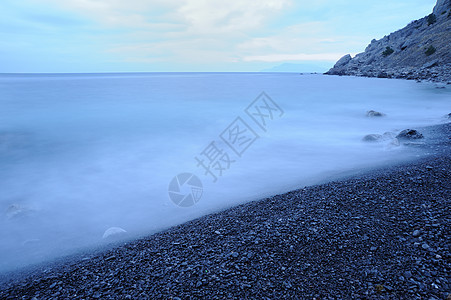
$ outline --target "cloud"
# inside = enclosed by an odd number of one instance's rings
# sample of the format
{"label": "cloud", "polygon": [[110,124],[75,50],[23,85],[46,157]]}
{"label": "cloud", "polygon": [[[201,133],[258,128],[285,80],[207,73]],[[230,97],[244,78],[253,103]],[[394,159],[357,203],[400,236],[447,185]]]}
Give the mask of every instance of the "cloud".
{"label": "cloud", "polygon": [[116,31],[109,41],[106,52],[116,56],[120,61],[149,63],[163,61],[178,63],[189,61],[195,63],[207,64],[213,62],[240,62],[237,45],[251,38],[258,31],[265,31],[268,22],[291,5],[291,0],[271,0],[255,1],[231,0],[226,2],[217,0],[172,0],[168,1],[152,0],[137,0],[119,1],[67,0],[68,1],[44,0],[72,11],[76,11],[80,14],[91,18],[104,28],[110,28],[110,33]]}
{"label": "cloud", "polygon": [[177,13],[187,21],[189,27],[188,31],[193,34],[225,34],[245,32],[249,30],[259,29],[264,23],[267,20],[285,8],[289,7],[291,1],[285,0],[263,0],[258,1],[240,0],[231,0],[227,1],[219,0],[188,0],[178,9]]}
{"label": "cloud", "polygon": [[356,52],[356,49],[363,47],[362,41],[366,42],[364,38],[357,38],[354,36],[334,35],[329,32],[329,22],[307,22],[287,27],[273,35],[269,35],[264,37],[251,38],[240,43],[237,47],[237,52],[241,54],[241,60],[245,62],[250,62],[254,61],[267,62],[300,61],[336,61],[344,55],[350,52]]}
{"label": "cloud", "polygon": [[146,29],[155,24],[179,24],[184,26],[186,33],[198,35],[205,34],[221,34],[258,28],[266,20],[291,4],[291,0],[262,0],[258,1],[248,0],[231,0],[227,1],[217,0],[93,0],[41,0],[38,2],[44,2],[91,18],[102,25],[117,28],[135,28]]}
{"label": "cloud", "polygon": [[[90,0],[2,0],[0,15],[0,38],[3,42],[3,55],[0,59],[1,73],[6,65],[13,66],[10,62],[35,59],[36,65],[49,66],[55,63],[61,64],[61,68],[85,61],[86,68],[96,65],[110,65],[109,69],[119,66],[122,70],[132,70],[137,66],[141,69],[152,68],[156,64],[173,70],[182,65],[191,65],[190,69],[205,69],[210,66],[225,66],[229,69],[239,66],[288,61],[323,60],[335,60],[348,52],[362,51],[370,40],[384,35],[432,9],[434,0],[424,4],[425,0],[410,0],[369,2],[353,0],[258,0]],[[123,69],[127,64],[131,69]]]}
{"label": "cloud", "polygon": [[170,13],[174,8],[177,1],[169,0],[165,1],[157,0],[129,0],[125,1],[121,0],[66,0],[62,1],[58,0],[29,0],[37,4],[46,4],[51,7],[56,7],[67,12],[76,13],[91,20],[104,28],[117,29],[143,29],[150,28],[155,24],[161,24],[172,23]]}

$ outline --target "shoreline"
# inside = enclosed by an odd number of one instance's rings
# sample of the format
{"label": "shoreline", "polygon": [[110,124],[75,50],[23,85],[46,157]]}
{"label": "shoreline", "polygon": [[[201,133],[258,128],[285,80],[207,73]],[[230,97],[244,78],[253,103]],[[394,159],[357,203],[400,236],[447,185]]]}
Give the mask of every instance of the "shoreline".
{"label": "shoreline", "polygon": [[221,212],[199,218],[142,239],[119,244],[115,247],[63,260],[35,267],[28,275],[25,269],[16,273],[10,280],[0,274],[0,299],[24,296],[37,299],[53,297],[119,299],[148,298],[152,299],[237,298],[314,298],[328,299],[357,297],[395,299],[427,296],[431,299],[445,299],[451,291],[450,272],[450,218],[446,208],[451,206],[450,191],[451,123],[425,128],[432,137],[426,145],[431,154],[418,160],[343,178],[337,181],[307,187],[234,207]]}
{"label": "shoreline", "polygon": [[348,76],[372,78],[397,79],[408,80],[414,80],[418,82],[429,82],[438,84],[451,85],[451,64],[445,64],[447,65],[426,68],[408,67],[382,68],[374,68],[374,70],[341,70],[337,71],[333,68],[322,75],[337,76]]}

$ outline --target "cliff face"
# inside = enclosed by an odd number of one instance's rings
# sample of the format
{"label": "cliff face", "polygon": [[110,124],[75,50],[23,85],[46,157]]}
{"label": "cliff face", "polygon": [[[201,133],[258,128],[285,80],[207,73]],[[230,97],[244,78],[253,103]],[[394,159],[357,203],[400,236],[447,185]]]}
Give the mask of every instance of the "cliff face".
{"label": "cliff face", "polygon": [[433,12],[435,15],[439,15],[444,11],[446,11],[450,9],[451,7],[451,2],[448,0],[438,0],[435,7],[434,8]]}
{"label": "cliff face", "polygon": [[451,0],[438,0],[432,14],[421,19],[412,22],[404,28],[393,33],[379,40],[372,40],[363,53],[358,54],[353,58],[349,55],[344,56],[325,74],[334,75],[347,75],[388,78],[427,79],[438,81],[443,81],[451,83]]}

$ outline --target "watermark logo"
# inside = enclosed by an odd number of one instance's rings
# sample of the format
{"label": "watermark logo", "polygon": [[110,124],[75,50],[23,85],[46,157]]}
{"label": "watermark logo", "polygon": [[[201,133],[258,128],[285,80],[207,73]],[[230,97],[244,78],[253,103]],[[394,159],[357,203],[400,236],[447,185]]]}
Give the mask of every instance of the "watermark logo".
{"label": "watermark logo", "polygon": [[197,162],[197,167],[202,167],[205,171],[204,175],[210,175],[213,179],[214,182],[216,182],[219,176],[222,176],[223,172],[229,169],[231,165],[236,160],[232,160],[229,155],[225,150],[218,147],[215,141],[212,141],[195,159]]}
{"label": "watermark logo", "polygon": [[276,118],[279,118],[283,116],[284,112],[264,91],[245,109],[246,114],[254,120],[262,130],[267,131],[267,122],[272,121]]}
{"label": "watermark logo", "polygon": [[188,207],[192,206],[198,202],[202,196],[203,190],[203,186],[201,180],[195,175],[191,173],[181,173],[173,178],[170,183],[168,189],[169,196],[172,201],[177,205],[183,207]]}
{"label": "watermark logo", "polygon": [[[220,141],[212,140],[204,149],[204,150],[194,157],[196,163],[196,167],[201,168],[204,176],[209,177],[216,183],[221,176],[249,149],[260,137],[256,130],[266,132],[268,124],[272,121],[283,116],[284,112],[267,94],[263,92],[244,110],[248,119],[253,120],[257,126],[252,127],[240,116],[236,117],[234,121],[219,134]],[[188,207],[197,203],[201,198],[203,191],[202,184],[199,178],[191,173],[182,173],[175,177],[171,182],[169,186],[169,198],[177,205],[183,207]],[[225,148],[219,146],[225,144]]]}
{"label": "watermark logo", "polygon": [[220,137],[229,147],[235,153],[240,157],[241,157],[246,150],[260,137],[241,117],[237,117],[220,135]]}

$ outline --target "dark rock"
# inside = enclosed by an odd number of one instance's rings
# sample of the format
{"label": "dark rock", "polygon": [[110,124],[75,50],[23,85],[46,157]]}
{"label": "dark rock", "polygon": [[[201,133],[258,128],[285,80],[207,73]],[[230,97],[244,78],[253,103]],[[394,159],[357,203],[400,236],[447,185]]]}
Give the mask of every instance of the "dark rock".
{"label": "dark rock", "polygon": [[383,113],[372,110],[371,110],[367,112],[366,115],[368,117],[381,117],[386,115]]}
{"label": "dark rock", "polygon": [[407,129],[402,131],[396,136],[397,139],[402,140],[408,140],[421,139],[425,137],[421,134],[421,133],[416,130],[411,129]]}

